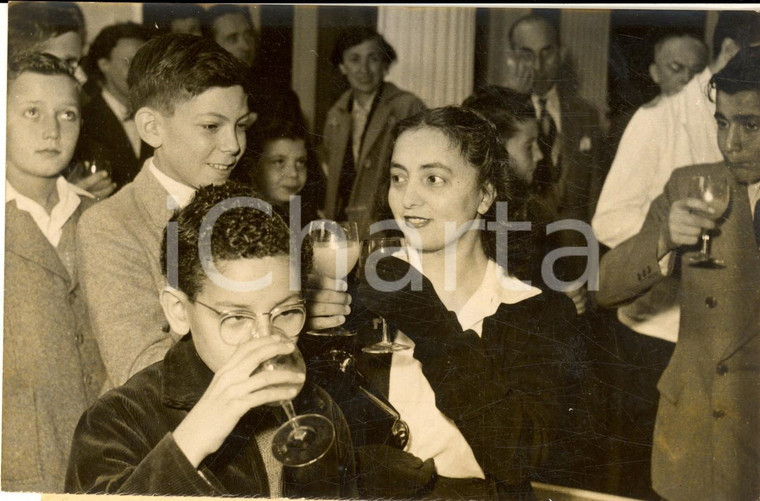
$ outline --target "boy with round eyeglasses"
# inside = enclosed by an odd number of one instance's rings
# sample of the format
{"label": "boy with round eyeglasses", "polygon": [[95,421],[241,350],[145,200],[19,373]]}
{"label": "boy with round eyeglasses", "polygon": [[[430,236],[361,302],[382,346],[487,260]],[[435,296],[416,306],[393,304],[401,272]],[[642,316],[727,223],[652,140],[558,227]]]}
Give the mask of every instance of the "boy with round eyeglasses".
{"label": "boy with round eyeglasses", "polygon": [[[356,497],[351,437],[342,414],[326,392],[309,381],[303,372],[266,366],[271,358],[295,353],[297,339],[307,319],[300,291],[291,289],[290,231],[282,219],[232,200],[258,198],[258,194],[247,186],[231,183],[201,187],[188,205],[174,213],[163,236],[162,268],[169,284],[160,292],[160,304],[173,331],[183,336],[160,361],[135,374],[126,384],[104,395],[82,417],[74,437],[66,485],[67,492],[148,494],[153,495],[253,496],[325,498]],[[297,414],[319,414],[332,421],[336,434],[330,449],[314,463],[300,467],[282,466],[271,454],[272,433],[287,419],[277,403],[292,399]],[[207,222],[207,216],[222,203],[229,204],[211,227]],[[307,271],[310,265],[310,247],[305,244],[301,262]],[[203,248],[204,239],[210,245],[210,256]]]}

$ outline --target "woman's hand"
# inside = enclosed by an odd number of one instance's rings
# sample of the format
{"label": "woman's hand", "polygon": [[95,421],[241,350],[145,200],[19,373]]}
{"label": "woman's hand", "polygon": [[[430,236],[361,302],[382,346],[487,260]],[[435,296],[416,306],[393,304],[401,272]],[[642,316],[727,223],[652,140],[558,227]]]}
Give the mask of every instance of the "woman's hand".
{"label": "woman's hand", "polygon": [[268,370],[252,375],[262,363],[276,356],[292,353],[296,347],[293,341],[283,336],[273,335],[248,341],[239,345],[231,357],[216,373],[210,384],[198,402],[174,431],[173,435],[176,443],[194,467],[198,466],[204,458],[218,449],[234,428],[242,416],[251,409],[263,405],[294,398],[305,381],[305,374],[284,370]]}

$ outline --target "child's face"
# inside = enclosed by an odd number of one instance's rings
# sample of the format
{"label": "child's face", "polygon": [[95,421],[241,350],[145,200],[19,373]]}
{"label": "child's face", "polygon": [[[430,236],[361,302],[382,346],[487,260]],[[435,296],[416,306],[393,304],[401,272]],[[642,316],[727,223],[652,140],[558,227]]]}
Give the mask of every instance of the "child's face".
{"label": "child's face", "polygon": [[510,160],[510,165],[515,173],[526,182],[530,184],[533,180],[533,175],[537,166],[537,162],[543,158],[537,143],[538,131],[537,120],[529,120],[516,123],[517,130],[512,137],[506,140],[506,145]]}
{"label": "child's face", "polygon": [[78,86],[70,77],[63,75],[45,75],[26,71],[8,83],[7,130],[6,134],[7,152],[7,165],[9,177],[28,176],[54,178],[67,166],[74,152],[80,129],[80,110]]}
{"label": "child's face", "polygon": [[189,100],[180,102],[175,105],[173,114],[167,115],[159,111],[156,112],[157,130],[155,161],[158,168],[177,181],[194,188],[211,184],[221,184],[225,182],[244,151],[246,143],[245,132],[255,117],[249,113],[246,94],[241,86],[225,87],[213,87]]}
{"label": "child's face", "polygon": [[268,201],[279,204],[288,203],[291,195],[297,195],[303,188],[307,179],[307,153],[304,140],[283,138],[268,142],[258,163],[258,175],[257,186]]}
{"label": "child's face", "polygon": [[[225,278],[241,282],[258,280],[271,271],[271,284],[255,291],[232,291],[218,285],[208,277],[204,281],[202,290],[197,294],[197,300],[221,312],[242,311],[253,313],[268,313],[277,308],[296,303],[300,300],[300,293],[289,289],[289,256],[282,256],[234,260],[217,263],[217,269]],[[196,349],[201,358],[214,373],[227,362],[237,347],[226,343],[220,336],[220,316],[204,305],[187,300],[185,304],[189,326]],[[264,330],[272,328],[267,317],[259,317],[260,326]]]}

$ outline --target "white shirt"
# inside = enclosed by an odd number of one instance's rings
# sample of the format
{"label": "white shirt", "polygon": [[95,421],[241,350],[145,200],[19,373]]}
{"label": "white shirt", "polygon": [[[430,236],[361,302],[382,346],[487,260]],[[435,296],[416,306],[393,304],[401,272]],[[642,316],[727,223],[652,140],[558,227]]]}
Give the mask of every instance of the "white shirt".
{"label": "white shirt", "polygon": [[[661,194],[668,179],[676,168],[694,164],[718,162],[723,160],[717,144],[717,126],[714,118],[715,104],[708,98],[707,86],[712,75],[709,67],[692,79],[678,94],[661,98],[653,105],[639,108],[627,126],[601,193],[592,224],[597,239],[609,247],[615,247],[640,231],[652,201]],[[618,317],[621,322],[636,332],[675,342],[677,338],[680,312],[677,304],[657,304],[653,295],[643,297],[631,304],[618,309]]]}
{"label": "white shirt", "polygon": [[165,190],[169,193],[180,208],[184,207],[189,204],[195,194],[196,189],[179,182],[171,178],[159,170],[155,165],[152,157],[147,160],[149,170],[155,177]]}
{"label": "white shirt", "polygon": [[103,88],[101,95],[103,99],[115,115],[120,121],[123,128],[129,140],[136,157],[139,158],[141,149],[141,139],[137,130],[135,121],[130,115],[129,110],[107,90]]}
{"label": "white shirt", "polygon": [[358,164],[362,139],[373,103],[378,91],[375,91],[366,102],[366,106],[362,106],[357,99],[353,99],[352,108],[352,146],[354,158],[354,162]]}
{"label": "white shirt", "polygon": [[56,181],[56,185],[59,201],[49,213],[37,202],[19,192],[6,180],[6,202],[15,201],[18,209],[29,213],[43,234],[53,247],[57,248],[63,232],[63,227],[73,214],[81,203],[79,196],[94,197],[89,193],[68,182],[63,176],[59,176]]}
{"label": "white shirt", "polygon": [[546,99],[546,110],[554,121],[557,129],[557,135],[552,146],[552,161],[555,166],[559,159],[560,149],[558,146],[559,142],[558,140],[562,131],[561,118],[561,110],[558,91],[555,84],[544,96],[539,96],[535,94],[530,95],[533,103],[536,115],[536,118],[540,120],[541,110],[539,99]]}
{"label": "white shirt", "polygon": [[750,207],[753,219],[755,215],[755,207],[758,200],[760,200],[760,182],[753,184],[748,186],[748,195],[750,203]]}
{"label": "white shirt", "polygon": [[[405,450],[415,456],[423,459],[434,458],[437,474],[452,478],[485,478],[471,448],[453,421],[438,410],[435,403],[435,395],[428,381],[422,372],[422,365],[414,356],[414,342],[400,331],[396,335],[395,341],[411,346],[412,349],[393,353],[390,373],[389,399],[409,427],[410,437]],[[513,304],[542,293],[538,289],[509,276],[493,261],[489,260],[483,281],[478,289],[456,315],[464,331],[471,329],[482,337],[483,320],[496,312],[500,304]],[[416,260],[410,255],[410,262],[414,265]]]}

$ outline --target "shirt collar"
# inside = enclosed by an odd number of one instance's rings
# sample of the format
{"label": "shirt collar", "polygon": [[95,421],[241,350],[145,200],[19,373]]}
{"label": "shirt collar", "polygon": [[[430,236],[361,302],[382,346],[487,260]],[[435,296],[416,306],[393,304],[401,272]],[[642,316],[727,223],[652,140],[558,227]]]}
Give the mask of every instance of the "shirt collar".
{"label": "shirt collar", "polygon": [[19,192],[6,180],[6,203],[14,200],[18,209],[28,212],[44,235],[53,247],[57,247],[65,224],[75,212],[81,203],[80,196],[93,197],[89,193],[67,182],[63,176],[59,176],[56,181],[56,185],[59,201],[48,214],[42,206],[37,202]]}
{"label": "shirt collar", "polygon": [[[496,312],[501,304],[515,304],[541,293],[540,289],[527,284],[517,278],[508,275],[506,271],[494,261],[489,258],[481,285],[456,315],[463,330],[473,329],[478,335],[482,335],[482,321]],[[406,252],[399,251],[392,255],[408,262],[422,274],[421,256],[418,251],[408,246]]]}
{"label": "shirt collar", "polygon": [[505,270],[494,261],[489,259],[482,283],[473,295],[457,313],[457,317],[464,330],[472,329],[480,335],[482,334],[482,321],[496,312],[501,304],[515,304],[541,293],[540,289],[527,284],[516,278],[508,275]]}
{"label": "shirt collar", "polygon": [[[754,211],[755,206],[760,198],[760,182],[748,185],[748,193],[750,204],[751,211]],[[753,215],[754,218],[754,212]]]}
{"label": "shirt collar", "polygon": [[366,115],[370,112],[375,99],[379,91],[379,87],[375,92],[373,92],[369,99],[366,101],[367,105],[363,107],[356,99],[352,97],[352,112],[356,113],[358,112],[362,113]]}
{"label": "shirt collar", "polygon": [[103,88],[101,92],[101,96],[108,106],[121,121],[125,121],[130,118],[130,114],[128,108],[112,95],[107,89]]}
{"label": "shirt collar", "polygon": [[185,207],[192,199],[195,193],[196,189],[188,186],[173,179],[158,169],[154,162],[154,157],[151,157],[148,161],[148,167],[150,171],[162,186],[174,199],[180,208]]}

